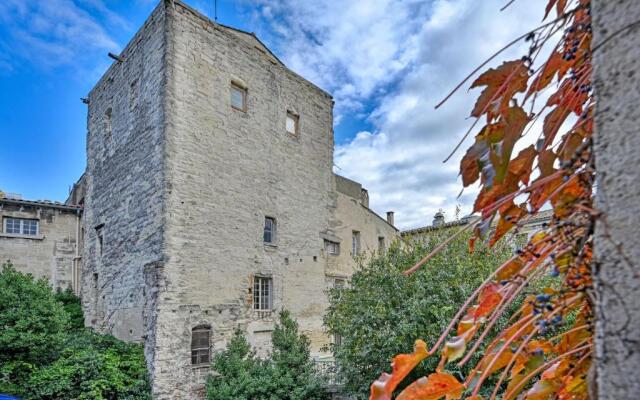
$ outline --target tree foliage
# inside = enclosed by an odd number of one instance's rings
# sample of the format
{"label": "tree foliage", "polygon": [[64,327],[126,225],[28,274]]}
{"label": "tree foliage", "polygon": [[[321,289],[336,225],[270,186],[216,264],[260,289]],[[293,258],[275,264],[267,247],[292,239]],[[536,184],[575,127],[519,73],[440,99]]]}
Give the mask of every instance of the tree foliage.
{"label": "tree foliage", "polygon": [[6,392],[15,393],[21,389],[31,372],[55,360],[61,351],[70,325],[69,317],[61,303],[57,302],[49,285],[45,280],[35,280],[31,275],[27,275],[17,272],[10,263],[5,263],[2,268],[0,275],[0,392]]}
{"label": "tree foliage", "polygon": [[[513,243],[503,242],[490,251],[486,246],[480,246],[471,258],[466,247],[470,234],[461,236],[433,258],[428,269],[422,269],[407,277],[402,273],[431,251],[449,232],[434,232],[427,244],[417,243],[411,246],[393,246],[384,254],[379,254],[367,261],[362,260],[357,270],[351,278],[349,287],[331,290],[329,294],[330,305],[324,322],[331,333],[341,335],[341,344],[334,347],[333,351],[345,383],[345,391],[357,398],[363,398],[375,376],[388,365],[388,361],[396,354],[407,350],[407,345],[418,337],[433,343],[463,302],[494,269],[513,254]],[[410,373],[410,378],[417,379],[436,367],[438,360],[430,359],[418,366]]]}
{"label": "tree foliage", "polygon": [[98,335],[83,327],[83,318],[78,299],[69,291],[54,293],[45,279],[37,280],[29,274],[23,274],[15,270],[11,264],[7,262],[0,273],[0,354],[0,392],[15,394],[25,399],[130,399],[149,399],[149,385],[142,346],[138,344],[128,344],[106,335]]}
{"label": "tree foliage", "polygon": [[[479,399],[483,384],[492,377],[497,378],[490,395],[491,400],[500,394],[502,399],[586,399],[588,395],[587,375],[590,368],[593,345],[593,305],[591,270],[594,225],[599,213],[592,208],[592,197],[596,171],[592,151],[594,101],[591,84],[592,62],[590,0],[548,0],[545,18],[555,9],[557,18],[522,36],[529,44],[529,52],[521,59],[506,62],[481,74],[470,86],[483,88],[471,114],[479,122],[485,123],[460,163],[464,187],[479,181],[481,187],[473,209],[481,215],[480,223],[474,224],[474,237],[470,242],[471,252],[477,239],[486,240],[493,245],[511,230],[517,229],[549,203],[553,210],[553,217],[548,226],[536,234],[521,252],[502,265],[479,286],[455,315],[441,336],[429,350],[424,341],[417,341],[413,353],[395,356],[391,374],[383,374],[371,387],[371,400],[388,400],[403,379],[423,360],[436,353],[441,353],[440,361],[433,374],[413,382],[396,398],[405,400],[419,399],[460,398]],[[488,334],[524,289],[547,274],[558,282],[528,297],[511,322],[491,341]],[[459,367],[469,364],[481,346],[487,346],[486,352],[461,382],[450,371],[452,363]],[[407,271],[413,272],[431,259],[431,254]],[[514,156],[519,143],[527,140],[536,144],[526,146]],[[550,54],[540,62],[540,54]],[[495,218],[496,228],[490,229]]]}
{"label": "tree foliage", "polygon": [[237,329],[226,350],[215,355],[212,364],[213,374],[207,378],[207,400],[224,400],[228,399],[247,400],[319,400],[327,398],[317,376],[314,372],[313,365],[310,359],[309,339],[298,333],[298,326],[286,310],[280,313],[280,320],[272,334],[273,351],[267,359],[261,359],[254,352],[241,331]]}

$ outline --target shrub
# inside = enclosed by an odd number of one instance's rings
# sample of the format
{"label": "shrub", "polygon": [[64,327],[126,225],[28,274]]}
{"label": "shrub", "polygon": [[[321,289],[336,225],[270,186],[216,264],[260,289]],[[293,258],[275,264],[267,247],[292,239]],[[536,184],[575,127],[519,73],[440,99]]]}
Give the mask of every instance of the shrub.
{"label": "shrub", "polygon": [[[366,263],[361,260],[359,267],[352,277],[347,288],[329,290],[330,305],[325,320],[329,333],[341,335],[341,345],[332,348],[340,369],[340,375],[345,382],[345,391],[359,399],[368,398],[370,383],[377,378],[381,371],[388,371],[390,359],[398,353],[410,353],[412,344],[417,337],[424,340],[432,346],[448,322],[470,294],[502,261],[508,259],[512,252],[511,243],[500,243],[490,250],[483,246],[478,245],[473,255],[468,252],[468,235],[462,235],[430,261],[429,265],[408,276],[402,274],[452,233],[445,232],[432,236],[429,244],[406,247],[392,246],[386,254],[377,254]],[[432,357],[421,364],[411,373],[414,379],[423,376],[434,369],[439,357]]]}
{"label": "shrub", "polygon": [[56,300],[63,305],[64,309],[69,316],[70,322],[70,328],[78,330],[84,328],[84,317],[81,305],[80,299],[75,295],[71,289],[56,292],[55,297]]}
{"label": "shrub", "polygon": [[21,392],[22,386],[31,372],[53,361],[58,357],[70,326],[70,319],[62,304],[56,301],[54,294],[46,281],[42,279],[36,281],[31,274],[23,274],[15,270],[9,261],[3,265],[0,275],[0,331],[0,392],[17,393]]}
{"label": "shrub", "polygon": [[60,358],[49,365],[34,372],[29,379],[26,391],[26,398],[47,400],[62,399],[95,400],[114,399],[151,399],[142,345],[125,343],[110,336],[96,334],[88,330],[81,330],[69,337]]}
{"label": "shrub", "polygon": [[212,364],[214,372],[207,380],[207,400],[214,400],[307,400],[324,399],[326,396],[313,369],[313,365],[309,357],[309,341],[306,336],[298,334],[298,326],[287,311],[280,313],[280,320],[272,335],[273,351],[269,358],[263,360],[257,357],[240,330],[236,331],[226,350],[215,355]]}
{"label": "shrub", "polygon": [[0,392],[15,394],[27,399],[125,399],[134,400],[150,398],[146,367],[142,346],[138,344],[128,344],[106,335],[99,335],[83,327],[83,317],[78,298],[69,291],[54,293],[45,280],[35,280],[33,276],[16,271],[10,263],[5,263],[0,274],[0,354]]}

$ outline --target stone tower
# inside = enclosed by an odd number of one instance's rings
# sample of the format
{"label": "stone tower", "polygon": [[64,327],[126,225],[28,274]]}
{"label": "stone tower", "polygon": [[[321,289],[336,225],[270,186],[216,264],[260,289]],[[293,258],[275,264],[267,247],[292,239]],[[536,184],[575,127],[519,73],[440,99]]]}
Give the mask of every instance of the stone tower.
{"label": "stone tower", "polygon": [[[333,260],[339,260],[340,241],[358,240],[357,251],[368,243],[391,241],[398,231],[384,219],[370,217],[357,219],[374,228],[352,228],[336,220],[336,178],[333,173],[332,96],[287,69],[254,35],[215,23],[178,1],[163,0],[89,94],[84,255],[82,300],[88,326],[128,341],[143,341],[153,383],[154,399],[190,399],[200,396],[212,351],[222,348],[235,329],[242,328],[258,351],[267,351],[278,309],[289,309],[311,341],[314,354],[330,341],[322,328],[322,315],[327,304],[324,290],[332,284]],[[366,205],[356,207],[355,212],[376,216]]]}

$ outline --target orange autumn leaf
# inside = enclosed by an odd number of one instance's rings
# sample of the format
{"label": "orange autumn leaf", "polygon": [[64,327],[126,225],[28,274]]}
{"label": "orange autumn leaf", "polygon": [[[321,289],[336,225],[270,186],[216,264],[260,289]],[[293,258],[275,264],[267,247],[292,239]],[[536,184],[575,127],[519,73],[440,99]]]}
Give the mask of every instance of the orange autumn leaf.
{"label": "orange autumn leaf", "polygon": [[402,391],[396,400],[437,400],[446,396],[449,399],[459,399],[465,387],[452,375],[445,373],[435,373],[425,377],[421,378],[413,383]]}
{"label": "orange autumn leaf", "polygon": [[477,308],[474,313],[474,317],[476,320],[491,313],[496,306],[502,299],[502,295],[498,292],[499,288],[499,284],[490,284],[485,287],[481,292]]}
{"label": "orange autumn leaf", "polygon": [[421,340],[416,340],[413,353],[409,354],[402,354],[395,356],[392,362],[392,374],[383,373],[371,386],[371,391],[370,400],[391,400],[391,396],[398,385],[418,364],[428,356],[427,344]]}
{"label": "orange autumn leaf", "polygon": [[517,93],[525,91],[527,87],[528,75],[528,70],[523,61],[518,60],[503,63],[501,66],[495,69],[490,69],[478,77],[471,86],[471,88],[486,86],[477,101],[471,114],[474,117],[479,117],[489,109],[489,114],[496,115],[507,109],[511,98]]}

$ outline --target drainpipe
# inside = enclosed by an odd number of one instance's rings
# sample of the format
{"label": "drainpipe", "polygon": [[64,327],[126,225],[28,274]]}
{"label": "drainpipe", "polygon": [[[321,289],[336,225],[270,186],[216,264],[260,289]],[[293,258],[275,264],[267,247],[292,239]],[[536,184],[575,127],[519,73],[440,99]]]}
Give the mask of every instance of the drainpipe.
{"label": "drainpipe", "polygon": [[79,267],[81,258],[79,254],[80,227],[80,218],[81,211],[77,209],[76,216],[76,221],[75,244],[75,255],[73,261],[72,269],[73,279],[73,290],[76,296],[80,296],[80,287],[79,283],[80,279],[80,274]]}

